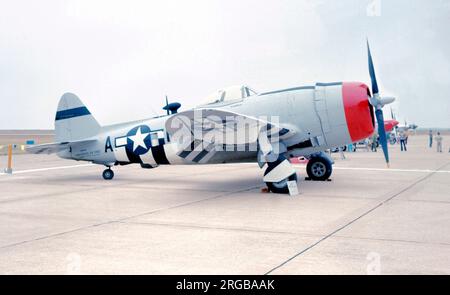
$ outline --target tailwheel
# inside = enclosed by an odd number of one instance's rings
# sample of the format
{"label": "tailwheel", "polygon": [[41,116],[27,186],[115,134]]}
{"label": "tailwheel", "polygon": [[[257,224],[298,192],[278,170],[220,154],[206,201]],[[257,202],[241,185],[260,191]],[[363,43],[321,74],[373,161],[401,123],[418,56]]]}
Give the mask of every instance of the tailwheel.
{"label": "tailwheel", "polygon": [[113,169],[112,171],[110,168],[108,168],[103,171],[102,175],[105,180],[109,180],[113,179],[114,175]]}
{"label": "tailwheel", "polygon": [[269,190],[270,191],[274,193],[283,194],[289,194],[288,183],[288,181],[297,181],[297,174],[295,173],[290,176],[278,182],[266,182],[266,184]]}
{"label": "tailwheel", "polygon": [[308,176],[312,180],[324,181],[328,179],[331,175],[332,171],[332,165],[329,160],[323,157],[314,157],[309,160],[309,161],[306,168]]}

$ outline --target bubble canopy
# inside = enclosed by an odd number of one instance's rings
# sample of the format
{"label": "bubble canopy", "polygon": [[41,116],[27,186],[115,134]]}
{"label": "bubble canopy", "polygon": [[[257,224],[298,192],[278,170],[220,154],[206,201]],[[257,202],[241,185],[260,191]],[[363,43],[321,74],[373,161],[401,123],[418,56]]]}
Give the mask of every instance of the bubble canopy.
{"label": "bubble canopy", "polygon": [[257,95],[257,92],[251,88],[245,85],[234,85],[224,88],[220,89],[214,92],[207,97],[202,103],[202,105],[219,103],[224,102],[232,101],[246,98],[250,96]]}

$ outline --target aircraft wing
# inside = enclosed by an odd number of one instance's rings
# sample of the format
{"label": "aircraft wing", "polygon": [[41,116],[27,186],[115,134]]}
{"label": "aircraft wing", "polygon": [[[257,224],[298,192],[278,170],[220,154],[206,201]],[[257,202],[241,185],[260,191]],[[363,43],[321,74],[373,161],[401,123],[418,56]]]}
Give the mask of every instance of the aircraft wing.
{"label": "aircraft wing", "polygon": [[[261,146],[261,133],[265,134],[264,138],[269,138],[273,141],[277,136],[279,141],[295,135],[295,130],[281,126],[263,119],[248,116],[229,111],[214,109],[195,109],[176,114],[167,120],[165,126],[168,133],[172,141],[176,141],[183,144],[185,148],[178,154],[182,157],[195,154],[190,152],[201,146],[200,154],[205,154],[212,149],[219,146],[226,149],[230,146],[247,146],[255,144],[259,141]],[[193,157],[194,163],[196,158]],[[202,159],[202,156],[197,157]]]}
{"label": "aircraft wing", "polygon": [[80,140],[68,142],[60,142],[37,145],[26,147],[26,151],[30,153],[37,154],[47,154],[56,153],[68,149],[73,145],[88,143],[94,142],[98,140],[94,139],[88,139],[86,140]]}

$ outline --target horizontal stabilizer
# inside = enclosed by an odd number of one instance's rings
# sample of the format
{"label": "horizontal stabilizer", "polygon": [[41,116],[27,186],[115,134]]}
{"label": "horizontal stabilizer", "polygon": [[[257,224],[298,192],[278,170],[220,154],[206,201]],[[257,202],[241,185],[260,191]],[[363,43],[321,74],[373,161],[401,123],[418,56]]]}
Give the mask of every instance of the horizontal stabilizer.
{"label": "horizontal stabilizer", "polygon": [[92,143],[98,141],[95,139],[88,139],[86,140],[80,140],[68,142],[64,142],[50,143],[38,145],[30,146],[26,148],[26,151],[33,154],[48,154],[60,152],[69,149],[71,146],[84,144],[88,143]]}

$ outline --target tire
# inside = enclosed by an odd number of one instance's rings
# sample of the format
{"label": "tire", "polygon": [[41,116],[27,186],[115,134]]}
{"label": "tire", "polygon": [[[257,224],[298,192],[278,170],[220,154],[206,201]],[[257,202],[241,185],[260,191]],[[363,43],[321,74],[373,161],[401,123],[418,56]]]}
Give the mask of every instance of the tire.
{"label": "tire", "polygon": [[102,175],[105,180],[109,180],[113,179],[114,175],[114,173],[111,169],[107,169],[103,171]]}
{"label": "tire", "polygon": [[320,181],[324,181],[328,179],[331,175],[332,171],[332,165],[329,161],[329,160],[322,157],[314,157],[309,160],[309,161],[306,168],[308,176],[312,180]]}
{"label": "tire", "polygon": [[297,181],[297,174],[295,173],[293,174],[287,178],[279,182],[266,182],[266,184],[269,190],[274,193],[281,194],[289,194],[289,190],[288,188],[287,181]]}

